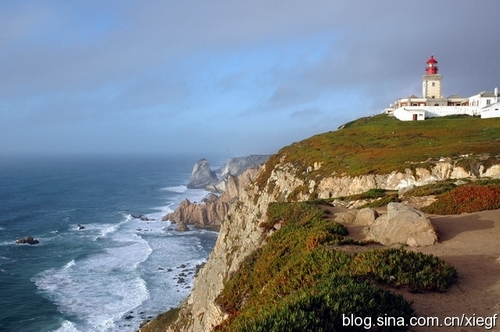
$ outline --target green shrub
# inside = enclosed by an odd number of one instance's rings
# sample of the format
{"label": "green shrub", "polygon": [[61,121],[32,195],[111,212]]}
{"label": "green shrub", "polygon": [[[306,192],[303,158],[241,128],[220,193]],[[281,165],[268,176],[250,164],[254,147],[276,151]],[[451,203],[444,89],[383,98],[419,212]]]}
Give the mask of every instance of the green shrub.
{"label": "green shrub", "polygon": [[441,182],[433,183],[417,187],[405,193],[405,196],[411,197],[412,196],[418,197],[434,195],[439,195],[450,191],[458,187],[453,183],[449,181],[443,181]]}
{"label": "green shrub", "polygon": [[400,249],[383,249],[367,251],[356,255],[352,262],[352,268],[354,272],[360,276],[374,278],[376,281],[400,287],[405,286],[412,292],[444,291],[452,285],[458,277],[456,269],[449,264],[434,256]]}
{"label": "green shrub", "polygon": [[372,208],[381,207],[386,205],[392,202],[400,202],[399,196],[396,194],[392,194],[394,195],[388,195],[380,199],[375,200],[363,206],[363,207],[367,207]]}
{"label": "green shrub", "polygon": [[[298,292],[283,301],[273,310],[266,311],[259,315],[243,320],[235,320],[230,330],[250,332],[263,332],[272,331],[276,332],[289,331],[367,331],[366,323],[370,325],[369,329],[373,331],[373,325],[379,317],[386,315],[392,317],[401,317],[407,325],[414,312],[410,304],[402,297],[380,289],[365,281],[358,281],[348,277],[340,277],[334,275],[326,277],[324,282],[310,289]],[[366,324],[358,327],[346,327],[343,315],[363,318]],[[404,331],[407,327],[385,326],[377,331]]]}

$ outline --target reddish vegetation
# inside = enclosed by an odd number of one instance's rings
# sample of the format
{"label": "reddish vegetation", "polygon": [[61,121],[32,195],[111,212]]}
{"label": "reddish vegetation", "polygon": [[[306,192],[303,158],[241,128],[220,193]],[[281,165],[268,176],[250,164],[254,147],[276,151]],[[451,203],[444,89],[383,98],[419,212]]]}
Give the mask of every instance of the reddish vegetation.
{"label": "reddish vegetation", "polygon": [[464,185],[439,197],[437,201],[421,210],[428,213],[444,215],[449,214],[454,214],[467,213],[487,210],[500,209],[500,186],[490,186]]}

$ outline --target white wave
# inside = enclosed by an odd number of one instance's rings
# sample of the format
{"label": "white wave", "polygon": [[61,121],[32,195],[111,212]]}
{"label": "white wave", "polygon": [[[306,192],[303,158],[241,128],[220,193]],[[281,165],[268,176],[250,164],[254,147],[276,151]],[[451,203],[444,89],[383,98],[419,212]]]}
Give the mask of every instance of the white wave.
{"label": "white wave", "polygon": [[70,231],[78,232],[79,236],[89,238],[93,241],[96,241],[97,239],[106,237],[110,236],[117,231],[122,224],[128,220],[123,220],[122,222],[116,223],[89,223],[75,224],[71,225]]}
{"label": "white wave", "polygon": [[63,268],[63,269],[67,269],[70,268],[75,265],[75,260],[72,260],[66,264]]}
{"label": "white wave", "polygon": [[176,186],[161,188],[161,190],[164,190],[179,193],[183,193],[187,191],[187,186],[183,185],[178,185],[180,186]]}
{"label": "white wave", "polygon": [[53,332],[80,332],[72,322],[68,321],[64,321],[61,327]]}
{"label": "white wave", "polygon": [[61,268],[45,270],[34,277],[33,281],[40,291],[57,305],[59,310],[64,314],[77,317],[78,321],[65,323],[58,331],[88,331],[92,330],[101,331],[116,331],[120,330],[117,322],[127,313],[138,306],[150,297],[146,283],[136,269],[139,263],[146,261],[152,251],[148,243],[128,228],[124,228],[110,235],[114,241],[111,247],[106,248],[105,252],[91,256],[82,260],[72,260]]}

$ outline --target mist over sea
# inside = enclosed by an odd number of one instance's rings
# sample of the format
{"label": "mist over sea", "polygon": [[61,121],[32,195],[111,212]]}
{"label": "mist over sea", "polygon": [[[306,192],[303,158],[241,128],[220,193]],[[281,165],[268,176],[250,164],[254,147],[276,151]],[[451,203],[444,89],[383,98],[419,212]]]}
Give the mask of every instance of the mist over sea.
{"label": "mist over sea", "polygon": [[[189,294],[197,265],[205,261],[216,240],[217,232],[195,229],[188,232],[177,232],[170,223],[161,221],[162,216],[171,211],[185,198],[199,202],[207,193],[203,190],[190,190],[186,188],[196,158],[184,156],[120,157],[86,157],[20,158],[0,160],[0,331],[135,331],[143,320],[176,306]],[[35,245],[15,244],[16,239],[32,236],[41,242]],[[212,165],[221,166],[225,160],[201,156],[209,159]],[[139,220],[132,215],[145,215],[150,221]]]}

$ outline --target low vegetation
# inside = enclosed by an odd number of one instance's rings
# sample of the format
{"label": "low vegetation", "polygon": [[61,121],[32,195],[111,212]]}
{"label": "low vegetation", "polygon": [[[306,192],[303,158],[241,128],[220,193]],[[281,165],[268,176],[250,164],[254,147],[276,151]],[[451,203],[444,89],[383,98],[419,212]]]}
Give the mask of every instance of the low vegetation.
{"label": "low vegetation", "polygon": [[[486,167],[500,161],[500,147],[498,134],[500,130],[500,118],[484,119],[469,116],[433,118],[424,121],[410,122],[403,122],[384,114],[370,117],[362,118],[344,125],[342,129],[317,135],[283,148],[266,162],[266,169],[256,182],[259,187],[263,188],[275,166],[281,161],[294,165],[297,169],[297,176],[307,180],[317,180],[326,176],[343,175],[385,174],[397,170],[402,171],[406,168],[431,167],[443,157],[449,157],[468,171],[477,173],[479,164]],[[306,170],[315,163],[321,163],[321,168],[311,171]]]}
{"label": "low vegetation", "polygon": [[405,196],[409,197],[413,196],[414,197],[420,197],[425,196],[438,195],[443,194],[452,190],[458,186],[452,182],[453,180],[446,180],[417,187],[405,193]]}
{"label": "low vegetation", "polygon": [[155,317],[154,320],[148,322],[141,327],[141,332],[156,332],[165,331],[165,327],[171,325],[177,318],[180,310],[179,308],[175,308],[170,310]]}
{"label": "low vegetation", "polygon": [[[412,306],[401,296],[388,291],[385,287],[403,287],[413,292],[444,291],[456,281],[457,273],[453,267],[436,257],[407,251],[403,249],[371,250],[356,254],[349,254],[337,248],[344,244],[360,244],[348,237],[345,227],[327,219],[320,208],[309,202],[296,203],[274,203],[269,206],[267,216],[269,221],[261,226],[270,230],[279,223],[281,227],[270,236],[266,245],[250,254],[242,263],[238,271],[230,277],[216,302],[230,317],[215,330],[226,331],[345,331],[343,315],[373,318],[387,316],[400,317],[407,322],[414,313]],[[379,331],[405,331],[406,326],[387,326]],[[363,331],[365,327],[348,329]]]}
{"label": "low vegetation", "polygon": [[481,182],[477,184],[464,185],[440,195],[434,203],[421,209],[424,212],[432,214],[439,214],[443,215],[467,213],[486,210],[499,209],[500,207],[500,184],[495,184],[496,180],[485,184],[483,186]]}

